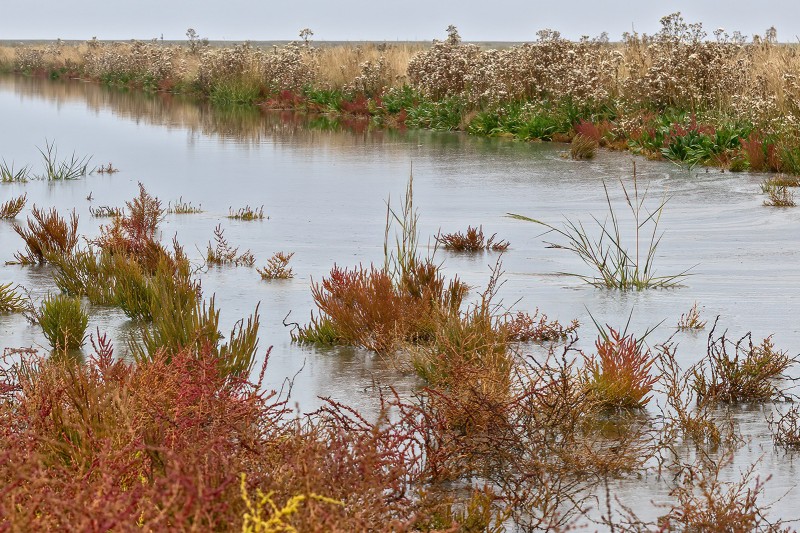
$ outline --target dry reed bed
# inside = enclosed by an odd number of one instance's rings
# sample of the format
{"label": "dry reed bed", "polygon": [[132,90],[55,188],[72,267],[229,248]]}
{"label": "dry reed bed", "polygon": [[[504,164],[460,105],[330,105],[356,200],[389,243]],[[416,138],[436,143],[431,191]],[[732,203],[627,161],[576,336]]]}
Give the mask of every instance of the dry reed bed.
{"label": "dry reed bed", "polygon": [[295,108],[374,118],[383,123],[450,129],[462,128],[478,134],[508,134],[522,139],[569,140],[578,132],[589,142],[619,148],[629,147],[653,157],[664,157],[691,165],[702,163],[738,170],[775,170],[800,173],[800,141],[796,133],[800,120],[800,63],[796,46],[777,43],[774,29],[749,41],[736,32],[715,31],[710,39],[700,24],[688,24],[677,13],[662,18],[662,30],[654,35],[625,34],[621,43],[609,43],[606,36],[574,42],[562,38],[557,31],[541,30],[537,41],[499,50],[487,50],[461,41],[456,29],[450,26],[447,39],[427,47],[404,45],[379,45],[316,47],[308,40],[267,49],[244,44],[226,48],[204,46],[195,37],[185,46],[153,42],[105,43],[92,40],[80,45],[55,44],[7,49],[0,55],[4,69],[22,72],[97,79],[110,84],[203,95],[220,104],[259,103],[267,107]]}

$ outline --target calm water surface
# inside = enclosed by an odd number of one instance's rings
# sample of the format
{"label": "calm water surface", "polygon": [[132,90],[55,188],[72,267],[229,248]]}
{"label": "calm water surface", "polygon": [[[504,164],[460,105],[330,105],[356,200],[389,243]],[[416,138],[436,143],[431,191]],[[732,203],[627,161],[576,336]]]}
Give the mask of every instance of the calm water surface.
{"label": "calm water surface", "polygon": [[[78,211],[81,232],[91,238],[107,220],[91,218],[89,206],[120,206],[136,195],[139,182],[165,203],[179,199],[202,205],[202,215],[168,215],[162,227],[165,240],[176,235],[199,265],[216,224],[221,224],[230,243],[253,252],[261,265],[276,251],[295,252],[293,280],[266,282],[251,268],[211,268],[201,274],[205,295],[215,294],[226,329],[261,305],[261,357],[272,346],[267,386],[277,388],[294,375],[293,399],[307,412],[320,404],[319,396],[330,396],[368,411],[374,407],[373,383],[392,384],[407,392],[419,384],[381,359],[354,349],[319,350],[292,344],[283,320],[306,322],[313,306],[308,285],[326,275],[333,264],[349,266],[383,261],[383,238],[387,199],[397,202],[403,194],[413,164],[414,194],[424,242],[440,231],[451,232],[482,224],[485,232],[512,242],[503,258],[504,284],[499,294],[507,305],[532,312],[537,309],[565,323],[576,317],[584,324],[580,346],[590,347],[594,336],[593,320],[622,328],[632,312],[630,330],[640,332],[661,323],[649,339],[652,345],[673,335],[678,318],[697,301],[703,317],[736,338],[751,330],[756,341],[774,333],[774,344],[794,354],[800,352],[800,239],[800,209],[765,208],[758,184],[764,176],[685,170],[669,163],[635,159],[641,189],[647,185],[652,207],[666,194],[670,198],[660,225],[665,231],[656,265],[657,273],[673,274],[692,268],[681,288],[624,293],[593,288],[559,272],[591,273],[568,252],[546,248],[540,227],[506,218],[509,211],[557,224],[566,217],[592,224],[591,214],[602,220],[607,212],[602,184],[605,179],[615,203],[623,209],[621,190],[615,180],[632,177],[632,155],[602,151],[590,162],[574,162],[562,157],[564,145],[519,143],[442,133],[323,128],[319,121],[285,113],[264,114],[253,111],[217,111],[182,99],[112,91],[92,84],[54,82],[18,77],[0,77],[0,157],[19,166],[31,163],[34,173],[41,169],[37,148],[55,140],[60,154],[93,155],[92,164],[112,163],[121,172],[62,183],[1,184],[0,199],[27,192],[29,203],[21,219],[33,205]],[[773,448],[765,417],[772,408],[742,409],[736,415],[749,442],[739,453],[729,476],[758,459],[761,476],[773,475],[767,487],[767,501],[779,498],[771,514],[791,519],[799,514],[790,502],[800,498],[795,458]],[[497,255],[466,256],[438,251],[445,270],[479,288],[485,284]],[[664,513],[651,503],[665,500],[665,490],[657,483],[621,482],[614,492],[646,516]],[[21,283],[38,297],[55,290],[48,267],[2,266],[0,281]],[[2,347],[45,345],[42,334],[18,316],[0,316]],[[121,347],[131,324],[119,310],[92,309],[89,328],[109,331]],[[706,332],[676,334],[679,361],[685,368],[705,355]],[[0,221],[0,262],[9,261],[22,244],[8,221]],[[245,206],[264,206],[268,221],[243,222],[226,219],[229,210]]]}

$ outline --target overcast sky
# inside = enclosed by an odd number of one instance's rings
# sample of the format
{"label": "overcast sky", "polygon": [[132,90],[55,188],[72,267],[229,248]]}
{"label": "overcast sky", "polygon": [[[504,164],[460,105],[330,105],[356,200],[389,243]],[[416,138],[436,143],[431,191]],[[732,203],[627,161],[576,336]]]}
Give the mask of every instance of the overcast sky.
{"label": "overcast sky", "polygon": [[459,0],[356,1],[352,0],[112,0],[0,0],[0,39],[87,39],[95,36],[101,39],[146,39],[163,36],[167,39],[185,39],[186,28],[193,27],[200,36],[216,40],[296,40],[300,29],[308,27],[314,31],[314,40],[420,40],[443,39],[447,25],[455,24],[464,40],[483,41],[523,41],[535,39],[536,31],[543,28],[559,30],[563,36],[574,39],[584,35],[595,36],[606,30],[613,41],[632,28],[641,33],[653,33],[659,29],[658,18],[679,10],[689,22],[702,22],[709,35],[714,29],[739,30],[749,37],[773,25],[778,29],[778,40],[797,42],[800,35],[800,0],[687,0],[656,2],[644,0],[625,2],[618,0],[493,0],[482,2]]}

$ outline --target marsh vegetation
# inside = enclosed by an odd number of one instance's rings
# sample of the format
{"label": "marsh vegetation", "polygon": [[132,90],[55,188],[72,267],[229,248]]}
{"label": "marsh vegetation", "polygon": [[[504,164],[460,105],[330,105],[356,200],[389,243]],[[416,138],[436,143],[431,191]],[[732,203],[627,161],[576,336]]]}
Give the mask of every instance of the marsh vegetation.
{"label": "marsh vegetation", "polygon": [[[17,221],[0,221],[7,264],[0,271],[0,324],[10,335],[0,367],[1,520],[11,530],[136,530],[179,529],[269,531],[470,531],[604,529],[619,531],[790,530],[797,480],[783,468],[798,445],[797,369],[791,325],[793,278],[792,210],[764,209],[756,186],[763,176],[688,173],[669,164],[639,160],[636,166],[597,147],[621,147],[629,134],[618,134],[633,106],[599,115],[591,94],[561,123],[547,121],[567,104],[553,101],[545,81],[527,103],[508,103],[459,80],[428,81],[466,53],[501,81],[492,63],[549,57],[551,72],[568,80],[563,50],[622,54],[615,64],[631,67],[631,46],[663,69],[678,68],[666,59],[687,51],[724,54],[779,56],[785,49],[768,39],[746,44],[720,34],[716,43],[696,39],[698,29],[672,17],[658,37],[631,36],[624,46],[589,41],[571,44],[548,32],[536,43],[491,53],[460,42],[454,27],[446,41],[407,56],[408,71],[425,74],[376,86],[372,80],[391,65],[392,46],[361,51],[367,67],[342,58],[338,94],[263,82],[267,66],[326,57],[309,42],[269,52],[242,45],[233,52],[205,46],[195,35],[186,48],[144,43],[84,45],[97,59],[114,49],[120,66],[138,56],[143,70],[167,52],[205,76],[203,90],[157,74],[145,84],[135,70],[102,81],[165,91],[206,91],[212,100],[325,110],[400,124],[457,127],[499,136],[514,128],[518,138],[572,139],[577,162],[559,156],[562,149],[412,132],[339,132],[331,125],[308,132],[293,114],[254,116],[129,95],[112,120],[146,117],[146,131],[192,131],[188,149],[171,143],[147,170],[121,148],[104,170],[73,180],[25,180],[34,175],[9,166],[0,194]],[[702,122],[727,93],[692,99],[671,85],[664,90],[674,101],[652,104],[653,123],[670,116],[663,142],[632,147],[654,158],[765,169],[786,153],[740,131],[738,145]],[[632,70],[610,98],[630,99],[648,69]],[[504,212],[530,213],[557,250],[548,250],[534,226],[509,219]],[[314,312],[305,324],[292,324],[285,311]],[[220,139],[209,157],[195,137]],[[722,67],[713,56],[704,56],[708,77]],[[76,59],[60,76],[84,75]],[[414,156],[415,179],[407,182],[409,153]],[[514,243],[483,234],[485,224]],[[579,60],[576,69],[608,68]],[[689,106],[693,112],[682,116],[670,106]]]}

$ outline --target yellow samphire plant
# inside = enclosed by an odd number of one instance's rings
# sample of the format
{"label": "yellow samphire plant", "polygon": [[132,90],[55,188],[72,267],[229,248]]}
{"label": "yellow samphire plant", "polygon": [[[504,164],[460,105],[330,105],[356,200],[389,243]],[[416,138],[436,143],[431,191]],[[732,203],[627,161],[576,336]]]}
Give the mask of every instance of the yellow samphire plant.
{"label": "yellow samphire plant", "polygon": [[307,495],[301,494],[291,497],[280,509],[272,499],[274,492],[263,493],[260,489],[256,489],[256,495],[255,502],[250,499],[246,485],[246,474],[241,473],[241,492],[242,498],[248,510],[243,515],[242,533],[298,533],[297,529],[284,520],[297,513],[301,505],[305,500],[310,499],[333,505],[344,505],[341,501],[311,493]]}

